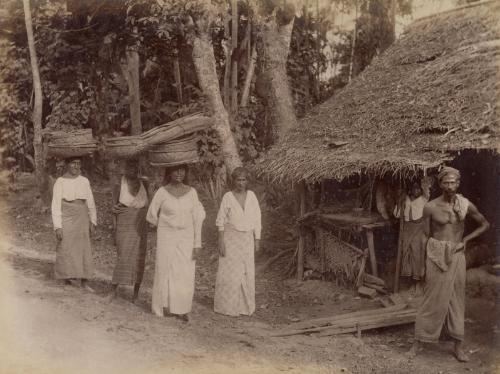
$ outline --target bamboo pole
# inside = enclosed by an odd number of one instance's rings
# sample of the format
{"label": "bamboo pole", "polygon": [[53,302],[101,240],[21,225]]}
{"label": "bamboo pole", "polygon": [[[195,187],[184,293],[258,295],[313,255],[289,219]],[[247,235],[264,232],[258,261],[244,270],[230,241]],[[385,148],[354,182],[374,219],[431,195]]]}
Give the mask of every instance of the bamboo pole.
{"label": "bamboo pole", "polygon": [[[302,282],[304,271],[304,254],[305,240],[304,236],[303,229],[299,227],[299,238],[297,260],[297,280]],[[305,214],[306,210],[306,186],[304,181],[301,181],[298,187],[298,191],[300,204],[299,209],[299,218]]]}
{"label": "bamboo pole", "polygon": [[[403,245],[404,237],[403,239],[404,221],[405,197],[405,196],[402,192],[399,203],[399,228],[398,247],[397,252],[396,267],[394,283],[394,291],[396,294],[399,290],[399,282],[401,265],[401,261]],[[402,189],[402,185],[400,181],[400,189]]]}

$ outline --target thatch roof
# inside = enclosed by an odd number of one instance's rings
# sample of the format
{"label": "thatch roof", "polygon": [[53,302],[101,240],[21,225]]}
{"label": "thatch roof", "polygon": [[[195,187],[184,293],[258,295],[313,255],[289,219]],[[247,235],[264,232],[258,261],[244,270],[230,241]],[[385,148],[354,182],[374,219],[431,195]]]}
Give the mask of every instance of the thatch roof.
{"label": "thatch roof", "polygon": [[457,151],[464,149],[490,149],[498,152],[500,133],[499,123],[500,55],[500,29],[498,17],[500,13],[500,0],[484,2],[423,18],[412,23],[401,37],[346,87],[327,101],[316,107],[257,163],[258,172],[274,181],[302,181],[312,182],[327,178],[342,179],[352,174],[371,172],[381,175],[387,173],[398,175],[412,174],[420,169],[437,166]]}

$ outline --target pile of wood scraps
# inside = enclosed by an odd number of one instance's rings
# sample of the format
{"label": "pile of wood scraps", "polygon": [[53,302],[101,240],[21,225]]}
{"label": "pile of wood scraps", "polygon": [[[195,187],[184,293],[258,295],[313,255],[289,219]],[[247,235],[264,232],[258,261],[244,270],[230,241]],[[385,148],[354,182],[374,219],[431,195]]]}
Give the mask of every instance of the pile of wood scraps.
{"label": "pile of wood scraps", "polygon": [[358,288],[358,293],[361,295],[366,296],[371,298],[375,298],[379,293],[387,296],[388,292],[386,286],[385,281],[375,276],[365,273],[363,273],[361,277],[361,282],[358,282],[359,287]]}
{"label": "pile of wood scraps", "polygon": [[414,323],[416,316],[416,309],[408,307],[405,303],[383,308],[354,312],[327,317],[308,320],[292,324],[285,328],[280,330],[274,331],[271,336],[279,337],[303,334],[317,334],[317,336],[328,336],[347,333],[357,332],[359,338],[361,335],[361,331],[384,327]]}

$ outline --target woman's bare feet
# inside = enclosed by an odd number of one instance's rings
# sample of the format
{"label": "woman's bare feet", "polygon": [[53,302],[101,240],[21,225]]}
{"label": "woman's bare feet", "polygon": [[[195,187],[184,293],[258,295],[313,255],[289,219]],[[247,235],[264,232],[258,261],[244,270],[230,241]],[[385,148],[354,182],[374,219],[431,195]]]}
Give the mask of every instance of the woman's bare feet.
{"label": "woman's bare feet", "polygon": [[418,353],[418,352],[422,350],[422,348],[419,343],[418,341],[415,341],[410,349],[406,354],[406,355],[409,359],[413,359]]}
{"label": "woman's bare feet", "polygon": [[463,342],[461,341],[457,341],[455,344],[454,351],[454,355],[459,362],[467,362],[469,361],[469,357],[468,356],[465,352],[463,348]]}
{"label": "woman's bare feet", "polygon": [[95,293],[95,290],[89,286],[87,281],[86,279],[82,279],[81,282],[81,287],[87,291],[93,293]]}
{"label": "woman's bare feet", "polygon": [[175,314],[175,317],[180,320],[186,323],[189,322],[189,315],[187,314]]}

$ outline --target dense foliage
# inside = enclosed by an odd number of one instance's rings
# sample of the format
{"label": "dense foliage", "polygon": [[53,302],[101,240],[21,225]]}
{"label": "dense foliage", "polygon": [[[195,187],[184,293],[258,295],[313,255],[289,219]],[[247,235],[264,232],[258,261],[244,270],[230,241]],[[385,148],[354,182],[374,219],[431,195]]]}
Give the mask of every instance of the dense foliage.
{"label": "dense foliage", "polygon": [[[143,131],[190,113],[210,110],[198,85],[192,58],[192,47],[189,35],[197,26],[193,21],[210,13],[212,39],[220,83],[222,88],[226,66],[226,53],[229,41],[226,27],[231,27],[229,2],[213,0],[210,7],[206,1],[86,0],[32,0],[34,32],[43,88],[43,127],[48,129],[91,128],[97,137],[126,135],[130,133],[130,121],[128,88],[123,72],[125,50],[132,48],[138,51],[140,63],[140,102]],[[314,105],[324,100],[347,82],[346,75],[349,68],[352,44],[352,31],[341,29],[333,23],[336,11],[352,12],[353,2],[342,0],[326,1],[305,1],[296,11],[287,69],[294,98],[296,114],[301,117]],[[33,169],[32,124],[31,120],[32,84],[22,4],[15,0],[3,0],[4,10],[0,15],[2,26],[0,37],[0,74],[2,81],[0,88],[0,139],[4,165],[15,164],[26,170]],[[290,20],[294,9],[280,1],[263,0],[259,2],[238,1],[238,48],[233,52],[232,59],[238,59],[238,90],[242,89],[250,61],[250,46],[255,44],[259,53],[249,103],[231,115],[232,130],[243,161],[252,161],[273,142],[267,93],[267,82],[262,67],[264,62],[257,18],[272,13]],[[363,70],[373,57],[387,47],[394,38],[394,26],[391,22],[387,0],[360,0],[357,39],[354,51],[354,75]],[[200,143],[201,156],[212,166],[219,166],[222,161],[218,138],[209,130]],[[398,0],[398,14],[408,13],[411,8],[410,0]]]}

